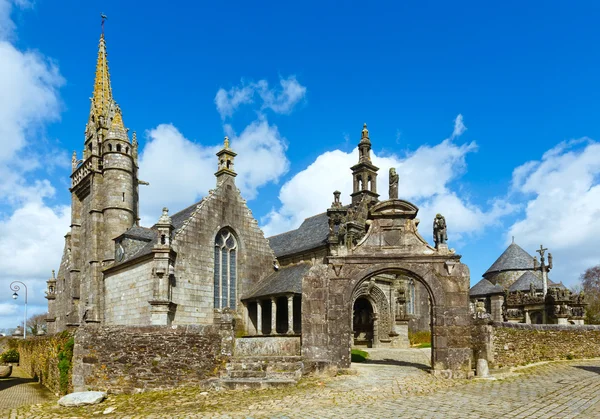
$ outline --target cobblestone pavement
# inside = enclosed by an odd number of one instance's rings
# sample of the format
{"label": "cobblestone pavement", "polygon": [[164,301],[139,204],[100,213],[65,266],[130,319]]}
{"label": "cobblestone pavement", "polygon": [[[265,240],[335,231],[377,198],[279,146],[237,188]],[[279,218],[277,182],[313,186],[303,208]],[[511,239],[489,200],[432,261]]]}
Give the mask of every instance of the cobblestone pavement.
{"label": "cobblestone pavement", "polygon": [[[41,418],[75,417],[142,418],[352,418],[592,418],[600,417],[600,359],[548,363],[522,369],[495,380],[449,380],[437,379],[425,371],[428,360],[428,352],[416,350],[404,355],[401,360],[391,359],[389,351],[370,351],[372,362],[365,364],[354,364],[348,374],[330,378],[320,377],[304,380],[298,387],[244,392],[221,392],[187,388],[166,392],[155,392],[129,396],[112,396],[100,405],[86,408],[62,408],[49,404],[13,410],[12,417]],[[112,412],[103,414],[108,407]]]}
{"label": "cobblestone pavement", "polygon": [[10,410],[21,406],[48,402],[56,399],[51,392],[39,384],[18,367],[14,367],[10,378],[0,379],[0,417],[8,416]]}

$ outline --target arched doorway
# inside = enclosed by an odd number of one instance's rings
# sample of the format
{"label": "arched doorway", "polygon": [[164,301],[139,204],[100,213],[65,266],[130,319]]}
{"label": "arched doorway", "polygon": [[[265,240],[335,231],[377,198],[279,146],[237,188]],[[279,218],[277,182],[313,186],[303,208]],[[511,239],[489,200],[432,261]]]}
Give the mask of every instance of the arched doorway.
{"label": "arched doorway", "polygon": [[356,282],[352,295],[351,325],[352,329],[351,345],[357,349],[366,348],[376,348],[388,356],[387,361],[393,364],[398,361],[413,362],[417,359],[424,369],[429,368],[433,365],[433,326],[432,293],[427,283],[421,280],[417,275],[405,270],[392,268],[376,271]]}
{"label": "arched doorway", "polygon": [[365,346],[369,348],[373,346],[374,332],[374,319],[375,319],[373,307],[370,301],[364,297],[360,297],[355,300],[353,307],[353,344],[356,346]]}

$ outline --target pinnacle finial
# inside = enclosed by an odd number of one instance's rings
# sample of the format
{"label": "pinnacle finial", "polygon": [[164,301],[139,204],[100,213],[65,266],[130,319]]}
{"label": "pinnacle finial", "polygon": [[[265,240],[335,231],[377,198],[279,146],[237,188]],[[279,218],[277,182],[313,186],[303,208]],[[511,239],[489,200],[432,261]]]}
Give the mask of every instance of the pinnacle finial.
{"label": "pinnacle finial", "polygon": [[167,207],[164,207],[162,210],[162,214],[158,221],[158,224],[171,224],[172,221],[168,213],[169,211]]}
{"label": "pinnacle finial", "polygon": [[55,270],[52,270],[52,279],[55,279]]}
{"label": "pinnacle finial", "polygon": [[224,139],[224,147],[225,149],[229,149],[229,140],[228,136],[225,136]]}
{"label": "pinnacle finial", "polygon": [[365,122],[363,125],[362,136],[362,138],[368,138],[369,136],[369,132],[367,128],[367,124]]}

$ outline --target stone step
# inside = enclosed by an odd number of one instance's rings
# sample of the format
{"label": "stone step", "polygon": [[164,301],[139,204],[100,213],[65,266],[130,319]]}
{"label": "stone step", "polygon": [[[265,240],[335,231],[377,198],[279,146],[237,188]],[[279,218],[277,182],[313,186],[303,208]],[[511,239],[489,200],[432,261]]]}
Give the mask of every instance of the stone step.
{"label": "stone step", "polygon": [[241,370],[240,370],[232,370],[228,371],[225,377],[222,378],[229,378],[233,379],[238,378],[267,378],[267,373],[264,371]]}
{"label": "stone step", "polygon": [[286,372],[290,371],[303,370],[303,362],[264,362],[260,363],[254,362],[249,363],[245,362],[229,362],[226,366],[226,370],[231,371],[235,370],[252,371],[262,371],[275,372],[279,371]]}
{"label": "stone step", "polygon": [[230,361],[231,362],[259,363],[260,362],[298,362],[302,361],[302,356],[247,356],[239,357],[233,356]]}
{"label": "stone step", "polygon": [[247,378],[225,378],[217,381],[215,384],[223,388],[236,390],[259,389],[278,387],[291,386],[296,385],[296,380],[290,379],[269,379]]}

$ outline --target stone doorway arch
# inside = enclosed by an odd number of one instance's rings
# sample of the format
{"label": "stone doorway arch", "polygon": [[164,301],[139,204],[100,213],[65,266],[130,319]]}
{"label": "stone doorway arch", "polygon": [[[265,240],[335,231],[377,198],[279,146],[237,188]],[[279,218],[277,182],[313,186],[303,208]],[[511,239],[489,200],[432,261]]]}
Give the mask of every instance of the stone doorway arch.
{"label": "stone doorway arch", "polygon": [[375,309],[376,305],[375,306],[367,296],[360,296],[355,299],[353,306],[352,322],[353,346],[360,346],[373,347],[375,342],[378,340],[377,319],[377,313]]}
{"label": "stone doorway arch", "polygon": [[[303,324],[302,353],[308,365],[312,362],[330,364],[345,368],[349,367],[352,338],[352,309],[357,295],[365,291],[372,283],[371,278],[385,273],[398,273],[414,279],[423,285],[429,294],[431,306],[432,354],[432,372],[441,377],[467,377],[471,372],[472,351],[471,346],[471,320],[469,312],[469,290],[470,276],[468,267],[460,262],[460,257],[446,247],[432,248],[417,232],[416,207],[408,202],[396,199],[377,203],[370,209],[367,234],[353,247],[341,246],[331,249],[326,265],[315,266],[303,280],[302,318]],[[383,319],[379,312],[378,323],[378,334],[382,335]]]}

